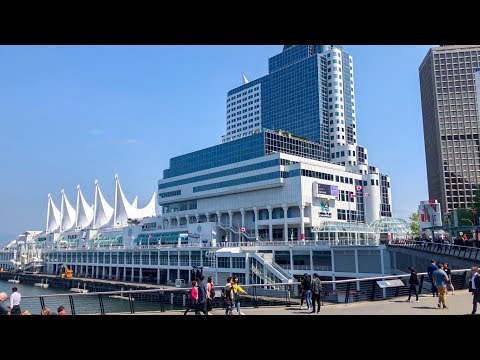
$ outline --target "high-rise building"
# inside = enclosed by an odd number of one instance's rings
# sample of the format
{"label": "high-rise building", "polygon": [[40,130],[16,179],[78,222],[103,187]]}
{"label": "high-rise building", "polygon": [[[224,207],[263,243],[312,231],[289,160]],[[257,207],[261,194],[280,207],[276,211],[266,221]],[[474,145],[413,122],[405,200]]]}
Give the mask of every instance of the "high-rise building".
{"label": "high-rise building", "polygon": [[[339,45],[286,45],[281,53],[269,58],[269,74],[250,82],[244,76],[242,85],[228,92],[226,107],[226,134],[222,138],[222,143],[250,135],[264,128],[275,130],[283,130],[321,144],[323,148],[322,161],[329,161],[339,152],[349,153],[357,152],[356,125],[354,100],[353,59]],[[333,161],[339,164],[358,163],[357,159],[352,155]]]}
{"label": "high-rise building", "polygon": [[477,110],[479,113],[480,115],[480,68],[477,68],[475,71],[475,81],[476,87],[477,93],[476,91],[477,97]]}
{"label": "high-rise building", "polygon": [[453,45],[436,47],[429,50],[419,68],[421,97],[429,198],[439,200],[443,212],[461,208],[467,208],[471,206],[473,197],[480,181],[480,156],[479,135],[480,131],[477,102],[474,83],[475,69],[479,67],[480,51],[480,45]]}

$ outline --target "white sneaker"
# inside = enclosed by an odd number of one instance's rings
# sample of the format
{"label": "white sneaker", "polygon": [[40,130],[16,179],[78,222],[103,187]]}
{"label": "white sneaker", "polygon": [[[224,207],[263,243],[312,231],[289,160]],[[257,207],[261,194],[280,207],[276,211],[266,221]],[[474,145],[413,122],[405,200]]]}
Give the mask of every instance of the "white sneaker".
{"label": "white sneaker", "polygon": [[214,315],[210,312],[208,312],[208,315]]}
{"label": "white sneaker", "polygon": [[239,315],[246,315],[242,312],[240,312]]}
{"label": "white sneaker", "polygon": [[419,303],[419,300],[414,301],[417,303]]}
{"label": "white sneaker", "polygon": [[303,305],[301,305],[300,308],[301,311],[303,309]]}

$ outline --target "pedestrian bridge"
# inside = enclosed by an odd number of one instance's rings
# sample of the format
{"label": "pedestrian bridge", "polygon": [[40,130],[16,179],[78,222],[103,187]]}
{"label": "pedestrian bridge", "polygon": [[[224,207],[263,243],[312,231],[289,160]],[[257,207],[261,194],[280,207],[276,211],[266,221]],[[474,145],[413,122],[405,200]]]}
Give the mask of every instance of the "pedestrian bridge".
{"label": "pedestrian bridge", "polygon": [[426,271],[426,267],[430,264],[430,260],[433,259],[440,263],[448,263],[450,269],[460,269],[464,268],[468,269],[473,265],[480,265],[480,248],[439,243],[434,243],[429,242],[425,243],[406,243],[388,244],[387,249],[391,259],[391,267],[393,273],[403,273],[408,272],[408,267],[412,266],[418,271]]}

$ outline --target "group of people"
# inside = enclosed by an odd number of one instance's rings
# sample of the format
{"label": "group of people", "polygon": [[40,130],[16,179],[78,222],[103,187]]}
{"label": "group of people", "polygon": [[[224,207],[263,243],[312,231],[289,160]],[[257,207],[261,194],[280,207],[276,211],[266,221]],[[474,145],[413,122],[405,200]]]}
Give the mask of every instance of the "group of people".
{"label": "group of people", "polygon": [[[431,283],[431,291],[433,297],[438,297],[438,308],[447,308],[446,303],[447,287],[450,287],[453,295],[455,290],[451,278],[451,271],[447,263],[440,263],[437,265],[436,261],[432,259],[430,264],[427,268],[427,273]],[[410,275],[409,282],[409,293],[407,302],[411,300],[412,290],[416,297],[416,302],[420,301],[419,300],[417,286],[419,285],[419,281],[417,273],[413,267],[409,267]]]}
{"label": "group of people", "polygon": [[[0,293],[0,315],[31,315],[31,312],[27,310],[21,311],[20,307],[21,299],[21,295],[16,287],[12,287],[12,292],[10,296],[10,306],[6,305],[7,298],[7,293],[3,292]],[[57,310],[57,315],[67,315],[64,306],[59,306]],[[53,315],[48,308],[43,308],[40,315]]]}
{"label": "group of people", "polygon": [[[215,297],[215,292],[213,280],[211,276],[207,278],[207,283],[204,282],[204,276],[200,275],[197,280],[192,281],[192,286],[188,293],[189,299],[189,307],[185,310],[184,315],[191,311],[195,312],[196,315],[212,315],[211,311],[213,308],[213,301]],[[241,294],[248,294],[239,284],[239,278],[228,276],[226,284],[222,290],[222,298],[224,303],[226,315],[232,315],[234,306],[236,309],[238,315],[245,315],[241,310]]]}
{"label": "group of people", "polygon": [[301,305],[300,307],[302,310],[304,301],[305,301],[307,306],[307,310],[311,313],[315,313],[315,303],[317,303],[317,313],[321,312],[320,311],[323,300],[322,296],[323,292],[321,280],[317,273],[314,273],[312,277],[305,272],[301,280]]}

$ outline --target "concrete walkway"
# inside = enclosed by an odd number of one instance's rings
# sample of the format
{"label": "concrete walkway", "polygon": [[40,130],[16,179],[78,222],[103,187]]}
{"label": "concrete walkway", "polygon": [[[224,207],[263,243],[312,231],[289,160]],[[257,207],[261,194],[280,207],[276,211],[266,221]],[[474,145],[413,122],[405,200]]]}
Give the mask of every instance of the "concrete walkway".
{"label": "concrete walkway", "polygon": [[[438,299],[439,298],[422,294],[419,298],[419,303],[414,302],[415,298],[413,295],[411,303],[406,301],[407,297],[400,297],[388,300],[371,302],[364,302],[345,304],[329,304],[322,306],[320,314],[311,314],[305,309],[301,310],[299,306],[283,307],[284,306],[272,307],[250,308],[242,307],[242,311],[247,315],[288,315],[311,316],[340,315],[466,315],[471,313],[472,309],[472,294],[465,290],[457,291],[452,296],[450,292],[447,296],[447,309],[437,309]],[[183,310],[176,310],[164,312],[152,312],[137,314],[134,315],[183,315]],[[224,309],[213,309],[212,314],[224,316]],[[192,312],[187,316],[195,316]],[[477,313],[480,314],[480,305]]]}

